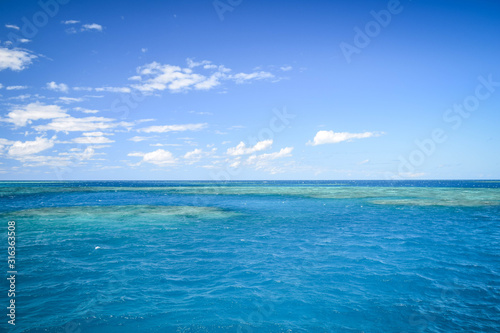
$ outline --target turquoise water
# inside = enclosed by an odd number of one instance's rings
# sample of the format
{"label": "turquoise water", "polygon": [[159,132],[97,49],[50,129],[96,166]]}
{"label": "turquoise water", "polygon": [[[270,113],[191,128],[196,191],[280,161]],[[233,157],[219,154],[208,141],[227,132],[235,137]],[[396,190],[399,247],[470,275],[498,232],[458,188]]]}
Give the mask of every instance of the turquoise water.
{"label": "turquoise water", "polygon": [[[16,220],[17,235],[16,328],[7,324],[6,309],[0,328],[14,332],[406,332],[500,332],[500,181],[415,181],[401,182],[379,181],[270,182],[0,182],[1,219],[3,227],[0,238],[3,253],[7,252],[7,221]],[[1,308],[8,306],[7,292],[1,292]],[[8,290],[8,282],[4,280],[4,291]]]}

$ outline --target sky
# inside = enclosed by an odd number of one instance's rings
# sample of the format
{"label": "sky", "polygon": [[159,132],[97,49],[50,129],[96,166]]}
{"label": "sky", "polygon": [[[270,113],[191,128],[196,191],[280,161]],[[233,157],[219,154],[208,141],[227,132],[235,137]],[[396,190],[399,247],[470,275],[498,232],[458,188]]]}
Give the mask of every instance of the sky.
{"label": "sky", "polygon": [[427,0],[353,1],[253,1],[243,0],[141,1],[49,0],[33,1],[1,0],[0,13],[0,180],[209,180],[424,179],[500,179],[500,65],[500,1]]}

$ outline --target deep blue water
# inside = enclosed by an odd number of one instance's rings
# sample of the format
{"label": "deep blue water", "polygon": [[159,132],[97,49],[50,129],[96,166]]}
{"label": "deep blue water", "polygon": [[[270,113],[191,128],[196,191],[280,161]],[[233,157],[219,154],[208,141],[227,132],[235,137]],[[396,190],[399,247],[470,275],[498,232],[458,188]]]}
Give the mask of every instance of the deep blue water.
{"label": "deep blue water", "polygon": [[[16,327],[7,324],[7,280],[2,285],[0,331],[25,332],[343,332],[499,332],[500,326],[500,181],[263,181],[222,183],[212,182],[119,182],[0,182],[1,252],[7,253],[7,221],[16,220],[16,270]],[[7,256],[3,254],[5,275],[7,271]]]}

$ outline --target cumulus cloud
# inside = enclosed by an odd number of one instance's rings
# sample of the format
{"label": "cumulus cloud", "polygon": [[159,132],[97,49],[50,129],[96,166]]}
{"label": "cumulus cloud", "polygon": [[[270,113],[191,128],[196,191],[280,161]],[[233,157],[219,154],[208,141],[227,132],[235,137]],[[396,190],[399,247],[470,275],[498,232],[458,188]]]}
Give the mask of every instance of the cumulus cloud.
{"label": "cumulus cloud", "polygon": [[146,92],[152,92],[156,90],[168,90],[176,92],[193,88],[198,89],[208,89],[219,84],[217,74],[212,80],[208,77],[203,75],[194,73],[190,68],[184,69],[178,66],[164,65],[154,62],[141,67],[137,70],[141,77],[141,84],[132,85],[134,88]]}
{"label": "cumulus cloud", "polygon": [[3,152],[5,148],[13,143],[13,141],[3,138],[0,138],[0,153],[4,153]]}
{"label": "cumulus cloud", "polygon": [[81,144],[101,144],[112,143],[116,141],[112,140],[105,136],[106,135],[110,135],[109,133],[97,132],[86,132],[85,134],[84,132],[82,137],[78,137],[72,140],[73,142]]}
{"label": "cumulus cloud", "polygon": [[146,153],[129,153],[128,156],[142,157],[142,162],[154,164],[160,166],[174,165],[177,161],[171,152],[161,149],[157,150],[152,152]]}
{"label": "cumulus cloud", "polygon": [[345,141],[350,141],[354,139],[361,139],[366,138],[375,137],[385,134],[382,132],[371,132],[355,133],[341,132],[327,131],[323,130],[317,132],[313,140],[306,143],[309,145],[315,146],[317,145],[333,143],[339,143]]}
{"label": "cumulus cloud", "polygon": [[261,72],[245,73],[240,73],[233,75],[229,77],[233,79],[238,83],[244,83],[253,80],[259,80],[272,78],[276,77],[274,75],[268,72],[260,71]]}
{"label": "cumulus cloud", "polygon": [[264,71],[249,73],[228,74],[232,70],[222,65],[216,65],[207,60],[196,62],[188,58],[187,61],[187,68],[166,64],[161,64],[157,62],[153,62],[137,68],[138,75],[133,76],[128,79],[140,82],[131,86],[144,92],[150,92],[168,90],[172,92],[179,92],[192,89],[199,90],[208,90],[220,85],[223,80],[231,80],[240,83],[269,78],[274,78],[273,74]]}
{"label": "cumulus cloud", "polygon": [[47,119],[51,119],[67,117],[66,111],[57,105],[46,105],[42,103],[37,102],[35,103],[31,103],[27,105],[21,106],[15,106],[12,111],[8,113],[6,118],[3,119],[3,121],[9,122],[19,127],[25,126],[30,123],[34,120]]}
{"label": "cumulus cloud", "polygon": [[58,132],[68,132],[77,131],[88,132],[104,130],[116,127],[118,125],[114,121],[114,119],[102,117],[90,117],[76,118],[71,116],[67,116],[63,118],[57,118],[53,119],[50,123],[43,125],[34,126],[33,128],[38,131],[48,131],[50,130]]}
{"label": "cumulus cloud", "polygon": [[273,143],[273,140],[266,140],[258,142],[253,146],[248,148],[244,142],[240,142],[236,147],[234,147],[227,149],[227,154],[232,156],[236,156],[250,154],[267,149],[271,147]]}
{"label": "cumulus cloud", "polygon": [[209,151],[204,151],[201,149],[197,148],[192,151],[185,153],[184,158],[188,164],[193,164],[199,162],[202,158],[207,157],[214,154],[217,150],[217,148],[213,148]]}
{"label": "cumulus cloud", "polygon": [[137,130],[140,132],[151,133],[179,132],[184,131],[197,131],[203,129],[207,127],[207,123],[199,123],[197,124],[189,124],[175,125],[153,126],[148,127]]}
{"label": "cumulus cloud", "polygon": [[69,89],[67,85],[63,83],[57,84],[57,83],[53,81],[47,83],[46,86],[47,89],[60,92],[68,92]]}
{"label": "cumulus cloud", "polygon": [[71,26],[67,29],[65,31],[70,34],[75,34],[79,32],[91,31],[92,32],[102,32],[103,30],[103,26],[99,24],[95,23],[85,24],[80,24],[80,21],[76,20],[69,20],[65,21],[60,22],[65,25],[69,25]]}
{"label": "cumulus cloud", "polygon": [[128,139],[129,141],[138,142],[144,141],[150,139],[147,137],[139,136],[135,136],[133,137]]}
{"label": "cumulus cloud", "polygon": [[26,68],[31,64],[33,59],[38,57],[25,50],[16,48],[12,49],[5,48],[0,46],[0,71],[7,69],[15,71],[20,71]]}
{"label": "cumulus cloud", "polygon": [[130,93],[131,91],[131,89],[127,87],[111,87],[105,86],[107,87],[101,87],[95,88],[95,91],[100,92],[109,92],[126,93]]}
{"label": "cumulus cloud", "polygon": [[73,87],[72,89],[76,91],[93,91],[94,88],[90,87]]}
{"label": "cumulus cloud", "polygon": [[14,157],[19,156],[32,155],[53,147],[54,145],[54,141],[55,137],[51,139],[41,137],[37,137],[34,141],[27,141],[23,142],[21,141],[15,141],[10,147],[8,151],[9,155]]}
{"label": "cumulus cloud", "polygon": [[82,27],[82,31],[97,31],[101,32],[103,29],[102,25],[95,23],[91,23],[93,24],[84,24]]}
{"label": "cumulus cloud", "polygon": [[90,114],[94,114],[99,112],[98,110],[86,109],[87,108],[77,107],[72,108],[76,111],[79,111],[83,113]]}
{"label": "cumulus cloud", "polygon": [[196,159],[202,156],[203,151],[202,150],[197,148],[197,149],[194,150],[186,153],[184,156],[185,159]]}
{"label": "cumulus cloud", "polygon": [[285,147],[287,148],[283,148],[278,152],[270,153],[258,155],[253,155],[249,157],[248,161],[255,160],[273,160],[278,158],[287,157],[291,156],[291,152],[292,152],[294,148],[292,147]]}
{"label": "cumulus cloud", "polygon": [[13,86],[8,86],[7,85],[6,90],[23,90],[28,88],[27,86],[17,85]]}
{"label": "cumulus cloud", "polygon": [[292,156],[293,147],[284,147],[280,151],[272,153],[268,153],[259,155],[253,155],[249,157],[245,162],[246,165],[253,166],[257,170],[263,170],[273,174],[279,173],[283,172],[283,168],[275,163],[274,164],[274,160],[278,159]]}

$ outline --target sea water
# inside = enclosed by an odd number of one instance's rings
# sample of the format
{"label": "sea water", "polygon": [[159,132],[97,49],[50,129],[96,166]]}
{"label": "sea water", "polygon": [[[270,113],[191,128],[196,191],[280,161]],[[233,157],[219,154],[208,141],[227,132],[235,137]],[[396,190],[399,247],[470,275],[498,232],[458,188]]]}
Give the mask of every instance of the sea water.
{"label": "sea water", "polygon": [[500,332],[500,181],[315,181],[205,182],[110,182],[0,182],[1,226],[0,238],[4,271],[7,277],[7,222],[16,222],[16,326],[7,324],[9,282],[4,279],[1,303],[0,330],[16,332],[348,332]]}

